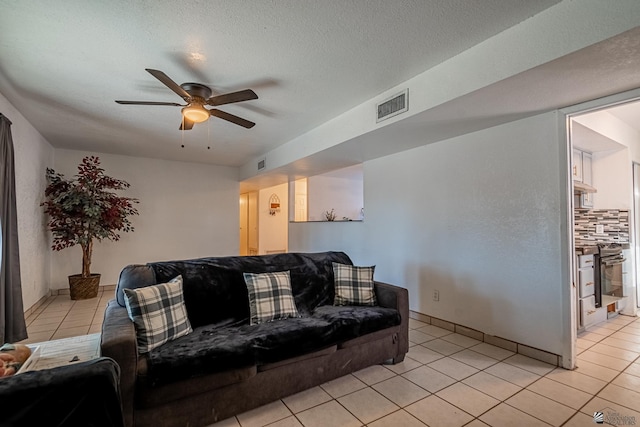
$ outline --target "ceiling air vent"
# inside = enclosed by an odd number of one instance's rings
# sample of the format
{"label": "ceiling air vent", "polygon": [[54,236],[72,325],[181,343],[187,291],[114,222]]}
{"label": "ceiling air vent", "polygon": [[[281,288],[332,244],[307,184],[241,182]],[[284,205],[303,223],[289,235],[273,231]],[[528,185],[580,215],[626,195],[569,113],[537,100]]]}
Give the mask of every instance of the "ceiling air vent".
{"label": "ceiling air vent", "polygon": [[407,89],[400,93],[399,93],[377,105],[377,118],[376,122],[380,122],[389,118],[408,111],[408,89]]}
{"label": "ceiling air vent", "polygon": [[264,159],[259,160],[257,164],[257,167],[258,171],[265,169],[266,165],[266,158],[262,158]]}

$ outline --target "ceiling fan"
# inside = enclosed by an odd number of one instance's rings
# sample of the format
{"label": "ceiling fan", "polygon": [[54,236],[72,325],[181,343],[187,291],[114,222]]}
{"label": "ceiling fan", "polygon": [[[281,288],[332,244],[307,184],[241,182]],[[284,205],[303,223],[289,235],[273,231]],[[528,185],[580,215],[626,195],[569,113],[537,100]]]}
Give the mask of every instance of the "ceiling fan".
{"label": "ceiling fan", "polygon": [[182,107],[182,113],[183,119],[179,129],[182,130],[191,130],[194,124],[208,120],[210,116],[214,116],[246,128],[252,128],[255,123],[234,115],[215,108],[211,109],[205,108],[205,105],[217,106],[250,100],[259,98],[253,90],[247,89],[235,92],[213,96],[212,91],[208,86],[198,83],[184,83],[180,85],[176,83],[163,72],[155,69],[145,69],[147,71],[183,99],[187,104],[184,105],[171,102],[133,101],[128,101],[116,100],[115,102],[119,104],[130,105],[147,105],[178,106]]}

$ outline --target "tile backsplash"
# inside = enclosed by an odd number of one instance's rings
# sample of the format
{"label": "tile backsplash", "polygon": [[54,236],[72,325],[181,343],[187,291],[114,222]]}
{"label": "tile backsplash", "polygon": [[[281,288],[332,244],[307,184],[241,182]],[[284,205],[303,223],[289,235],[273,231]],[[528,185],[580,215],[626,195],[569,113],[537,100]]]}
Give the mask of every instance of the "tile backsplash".
{"label": "tile backsplash", "polygon": [[[608,209],[586,210],[574,210],[575,236],[576,246],[581,246],[599,243],[629,243],[629,210]],[[603,233],[596,233],[596,225],[603,225]]]}

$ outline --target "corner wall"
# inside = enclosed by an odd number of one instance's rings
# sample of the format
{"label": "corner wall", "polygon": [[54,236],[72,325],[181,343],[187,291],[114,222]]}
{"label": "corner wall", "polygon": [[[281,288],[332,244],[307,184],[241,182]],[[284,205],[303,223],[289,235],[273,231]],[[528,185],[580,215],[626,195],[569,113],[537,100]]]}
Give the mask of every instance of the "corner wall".
{"label": "corner wall", "polygon": [[[131,188],[121,194],[140,199],[138,207],[140,215],[130,218],[136,230],[132,233],[122,233],[120,242],[94,242],[92,272],[102,274],[101,285],[115,284],[122,268],[129,264],[142,264],[155,261],[213,256],[239,255],[239,185],[237,168],[143,158],[65,150],[56,150],[55,170],[69,177],[77,173],[77,165],[85,155],[98,155],[107,174],[129,182]],[[51,289],[68,289],[67,275],[80,273],[81,267],[81,249],[77,246],[52,253]]]}
{"label": "corner wall", "polygon": [[49,293],[50,258],[51,254],[49,237],[46,228],[46,218],[40,205],[43,198],[46,181],[45,169],[53,164],[54,150],[47,140],[0,94],[0,110],[12,123],[11,129],[14,148],[14,157],[16,185],[16,196],[22,289],[24,310],[28,309]]}
{"label": "corner wall", "polygon": [[[345,250],[357,265],[376,264],[376,279],[406,287],[409,291],[410,309],[422,313],[556,354],[562,355],[565,329],[569,318],[568,287],[563,271],[566,256],[561,249],[566,227],[566,201],[561,197],[564,180],[559,171],[567,171],[567,165],[562,163],[556,113],[547,113],[366,162],[364,168],[366,218],[362,224],[342,224],[339,231],[334,223],[294,224],[290,227],[290,251]],[[433,290],[440,290],[440,302],[432,301]],[[336,236],[332,243],[326,236]]]}

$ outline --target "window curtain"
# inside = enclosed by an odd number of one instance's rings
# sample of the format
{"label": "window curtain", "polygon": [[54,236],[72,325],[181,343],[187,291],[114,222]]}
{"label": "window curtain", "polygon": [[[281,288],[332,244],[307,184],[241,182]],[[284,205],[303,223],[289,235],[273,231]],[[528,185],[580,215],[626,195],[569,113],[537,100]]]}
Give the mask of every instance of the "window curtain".
{"label": "window curtain", "polygon": [[0,277],[0,343],[11,342],[16,342],[27,338],[26,324],[24,316],[21,283],[18,238],[15,183],[14,158],[13,144],[10,127],[11,123],[5,116],[0,113],[0,243],[1,254]]}

